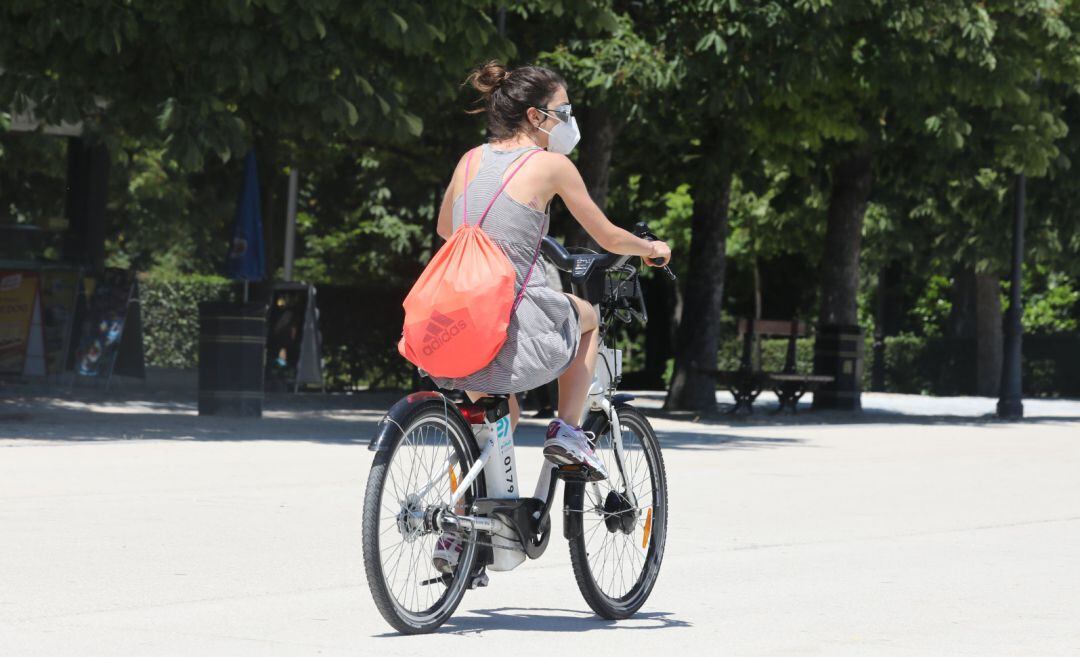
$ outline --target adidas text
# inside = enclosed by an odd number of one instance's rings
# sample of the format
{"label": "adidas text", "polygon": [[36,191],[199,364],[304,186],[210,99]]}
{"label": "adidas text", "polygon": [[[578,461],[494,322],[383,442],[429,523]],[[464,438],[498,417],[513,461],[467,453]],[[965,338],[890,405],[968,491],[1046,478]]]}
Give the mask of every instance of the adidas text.
{"label": "adidas text", "polygon": [[467,328],[467,322],[460,320],[445,327],[436,327],[434,323],[428,325],[428,332],[424,339],[423,353],[429,356]]}

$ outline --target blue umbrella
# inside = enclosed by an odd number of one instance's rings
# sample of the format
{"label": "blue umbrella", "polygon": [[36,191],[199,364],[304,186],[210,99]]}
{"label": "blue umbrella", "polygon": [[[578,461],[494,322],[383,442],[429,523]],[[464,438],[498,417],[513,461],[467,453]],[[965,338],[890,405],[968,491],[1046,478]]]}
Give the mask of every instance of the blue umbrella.
{"label": "blue umbrella", "polygon": [[226,275],[232,279],[248,281],[262,280],[265,276],[265,264],[260,195],[256,160],[254,150],[250,150],[245,157],[244,184],[239,198],[235,216],[233,236],[226,264]]}

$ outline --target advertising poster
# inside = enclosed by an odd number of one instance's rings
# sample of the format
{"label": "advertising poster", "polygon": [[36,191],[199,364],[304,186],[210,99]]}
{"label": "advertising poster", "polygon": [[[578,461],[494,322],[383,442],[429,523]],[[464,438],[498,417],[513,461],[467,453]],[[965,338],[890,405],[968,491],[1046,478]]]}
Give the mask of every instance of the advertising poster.
{"label": "advertising poster", "polygon": [[269,312],[266,363],[266,382],[270,390],[283,390],[295,383],[300,356],[305,316],[307,310],[308,292],[305,286],[291,286],[284,289],[280,288],[273,290]]}
{"label": "advertising poster", "polygon": [[37,296],[39,279],[35,273],[14,271],[0,271],[0,374],[8,374],[23,375],[27,348],[29,340],[32,316]]}
{"label": "advertising poster", "polygon": [[80,335],[79,347],[76,352],[75,368],[79,375],[91,377],[107,377],[111,374],[112,366],[118,352],[125,322],[128,304],[134,282],[134,272],[118,269],[106,269],[94,287]]}
{"label": "advertising poster", "polygon": [[46,367],[48,374],[56,374],[62,372],[70,342],[71,326],[76,307],[76,302],[79,283],[79,272],[75,270],[56,270],[44,270],[41,275],[41,302],[42,306]]}
{"label": "advertising poster", "polygon": [[300,385],[324,385],[321,356],[322,338],[319,329],[315,287],[305,283],[278,283],[273,289],[269,308],[266,365],[266,382],[269,390],[285,390],[291,387],[294,392],[298,390]]}

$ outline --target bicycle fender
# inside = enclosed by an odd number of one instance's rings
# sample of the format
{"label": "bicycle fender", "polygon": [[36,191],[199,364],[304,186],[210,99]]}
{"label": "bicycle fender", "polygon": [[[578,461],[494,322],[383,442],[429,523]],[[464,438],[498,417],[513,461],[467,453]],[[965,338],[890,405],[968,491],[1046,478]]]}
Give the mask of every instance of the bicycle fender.
{"label": "bicycle fender", "polygon": [[[403,428],[401,423],[416,406],[435,400],[440,400],[444,398],[440,393],[432,391],[421,391],[407,395],[396,402],[378,424],[375,433],[368,446],[369,451],[382,451],[390,447],[398,439],[402,436]],[[448,405],[453,406],[452,402],[446,401]]]}
{"label": "bicycle fender", "polygon": [[618,406],[626,404],[636,399],[635,395],[628,393],[616,393],[612,398],[613,405]]}

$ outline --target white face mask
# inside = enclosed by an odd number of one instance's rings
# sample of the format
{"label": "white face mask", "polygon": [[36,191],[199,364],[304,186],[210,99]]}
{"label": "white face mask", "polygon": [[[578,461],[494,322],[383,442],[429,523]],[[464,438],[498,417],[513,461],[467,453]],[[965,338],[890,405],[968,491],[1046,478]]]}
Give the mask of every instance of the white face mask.
{"label": "white face mask", "polygon": [[[581,135],[575,118],[571,115],[568,121],[561,121],[557,116],[553,116],[548,110],[538,108],[544,115],[560,122],[550,131],[538,128],[549,135],[549,141],[548,150],[555,153],[570,154],[580,139]],[[569,113],[571,107],[567,105],[565,110]],[[564,108],[560,107],[554,113],[556,114]]]}

